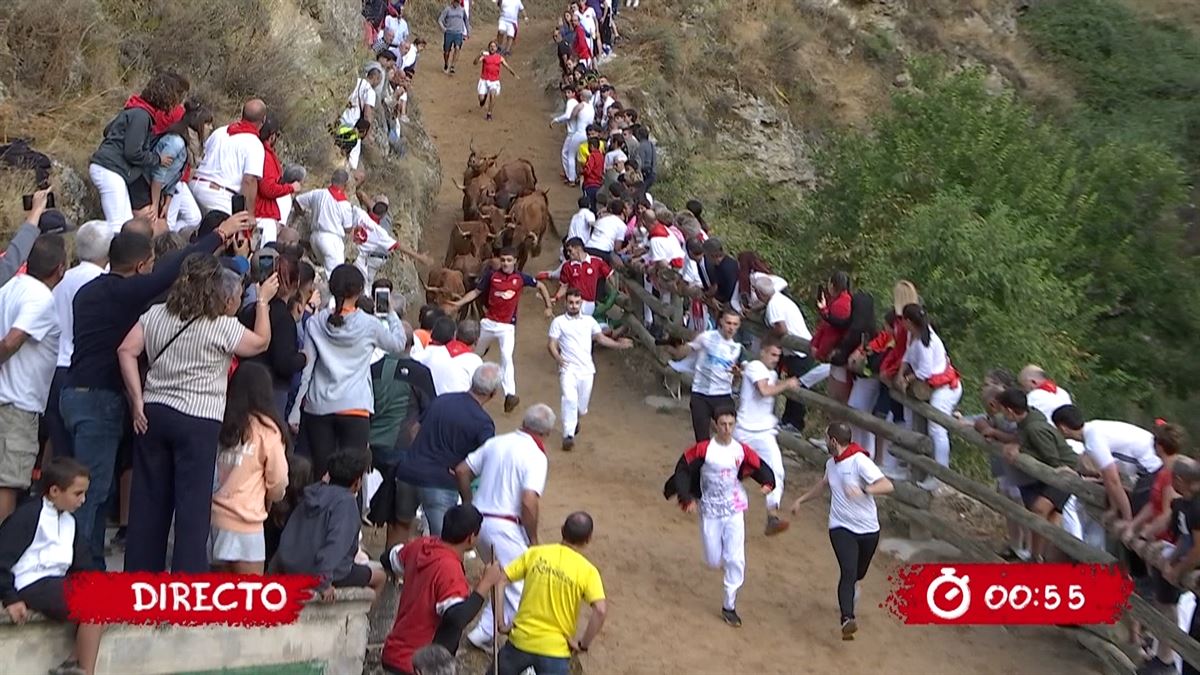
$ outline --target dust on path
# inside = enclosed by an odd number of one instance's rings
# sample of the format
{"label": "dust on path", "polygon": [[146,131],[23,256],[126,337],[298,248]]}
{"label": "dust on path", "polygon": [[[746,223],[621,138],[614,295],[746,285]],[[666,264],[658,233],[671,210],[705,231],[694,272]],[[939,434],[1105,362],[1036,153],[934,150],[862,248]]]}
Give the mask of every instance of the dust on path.
{"label": "dust on path", "polygon": [[[692,434],[684,413],[660,414],[642,404],[645,395],[663,393],[650,378],[630,367],[639,359],[597,348],[597,376],[591,407],[574,452],[562,453],[557,434],[548,439],[549,481],[542,503],[541,537],[556,542],[558,526],[569,512],[582,509],[596,517],[596,537],[586,552],[602,573],[611,612],[602,634],[582,663],[589,673],[751,673],[774,674],[809,673],[1098,673],[1089,654],[1051,633],[989,628],[929,628],[904,626],[879,608],[889,591],[887,577],[896,562],[879,556],[863,586],[857,641],[841,642],[836,597],[836,565],[827,537],[826,506],[808,506],[785,535],[769,540],[762,533],[765,514],[761,498],[752,497],[747,519],[747,581],[737,600],[744,627],[734,630],[721,622],[721,572],[702,566],[697,517],[685,515],[661,497],[662,484]],[[450,228],[461,218],[461,192],[456,188],[472,139],[477,149],[492,153],[504,147],[504,159],[529,158],[548,193],[560,234],[576,209],[577,191],[561,184],[559,160],[563,128],[548,129],[549,119],[557,113],[534,71],[532,50],[548,49],[549,21],[537,20],[525,26],[510,62],[522,79],[505,74],[493,121],[485,121],[474,94],[479,71],[469,61],[485,47],[493,22],[480,18],[477,35],[466,43],[456,76],[443,75],[434,26],[414,26],[432,45],[424,54],[414,95],[419,98],[421,121],[436,145],[445,172],[433,219],[425,228],[424,248],[440,260]],[[542,401],[559,410],[557,372],[546,352],[547,321],[532,291],[521,302],[516,353],[518,389],[523,406]],[[498,402],[490,408],[501,433],[517,427],[520,411],[505,416]],[[550,245],[526,270],[548,269],[558,261]],[[811,472],[788,484],[792,498],[815,478]]]}

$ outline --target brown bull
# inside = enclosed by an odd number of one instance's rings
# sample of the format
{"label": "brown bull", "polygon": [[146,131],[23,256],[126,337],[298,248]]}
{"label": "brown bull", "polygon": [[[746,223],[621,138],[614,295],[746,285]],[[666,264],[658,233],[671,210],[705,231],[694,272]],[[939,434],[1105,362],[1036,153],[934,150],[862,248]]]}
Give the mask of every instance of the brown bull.
{"label": "brown bull", "polygon": [[471,220],[479,218],[480,207],[494,204],[496,191],[491,177],[485,174],[481,174],[474,177],[465,183],[454,183],[463,193],[462,207],[464,220]]}
{"label": "brown bull", "polygon": [[463,179],[463,185],[468,183],[474,178],[482,175],[491,178],[495,176],[499,170],[496,164],[500,153],[489,155],[480,154],[473,147],[473,142],[464,172]]}
{"label": "brown bull", "polygon": [[479,257],[473,254],[462,254],[455,257],[450,265],[450,269],[461,273],[465,284],[467,288],[473,287],[480,275],[482,264]]}
{"label": "brown bull", "polygon": [[439,268],[429,271],[426,286],[426,303],[440,306],[443,310],[449,313],[456,311],[452,304],[466,294],[466,287],[462,272],[454,269]]}
{"label": "brown bull", "polygon": [[533,166],[528,160],[520,159],[503,164],[493,177],[494,197],[495,203],[503,208],[509,209],[514,200],[521,196],[531,193],[536,190],[537,184],[536,176]]}
{"label": "brown bull", "polygon": [[508,218],[509,214],[503,209],[493,204],[488,204],[479,207],[479,219],[487,223],[491,232],[498,235],[504,230],[508,222]]}
{"label": "brown bull", "polygon": [[487,223],[479,220],[471,220],[458,223],[451,231],[445,261],[445,266],[450,267],[457,256],[464,255],[473,255],[480,259],[489,252],[489,245],[497,235],[491,232]]}
{"label": "brown bull", "polygon": [[510,214],[511,223],[503,238],[506,245],[518,248],[518,268],[523,270],[530,257],[538,257],[541,253],[542,243],[548,232],[558,237],[549,206],[547,189],[524,195],[514,200]]}

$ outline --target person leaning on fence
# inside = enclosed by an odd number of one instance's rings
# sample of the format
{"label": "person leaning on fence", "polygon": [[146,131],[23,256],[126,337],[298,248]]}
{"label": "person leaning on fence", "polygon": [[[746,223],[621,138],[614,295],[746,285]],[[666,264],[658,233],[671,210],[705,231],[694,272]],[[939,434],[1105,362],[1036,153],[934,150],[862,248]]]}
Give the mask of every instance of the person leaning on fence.
{"label": "person leaning on fence", "polygon": [[[931,406],[949,415],[957,405],[962,395],[962,386],[958,373],[951,363],[946,347],[932,325],[924,308],[916,303],[904,307],[902,314],[907,332],[910,337],[905,352],[899,377],[907,391],[921,398],[914,390],[913,385],[917,380],[926,386],[918,388],[929,391],[927,400]],[[928,433],[933,442],[934,458],[941,466],[950,467],[950,443],[948,433],[945,427],[930,420],[928,426]],[[936,482],[927,478],[923,487],[936,486]]]}

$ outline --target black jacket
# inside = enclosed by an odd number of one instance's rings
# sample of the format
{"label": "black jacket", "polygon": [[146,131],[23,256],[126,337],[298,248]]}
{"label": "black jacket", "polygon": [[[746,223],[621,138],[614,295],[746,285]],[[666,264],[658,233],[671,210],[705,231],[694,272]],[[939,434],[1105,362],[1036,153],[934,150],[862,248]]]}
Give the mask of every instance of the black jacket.
{"label": "black jacket", "polygon": [[[267,367],[271,373],[276,388],[290,387],[293,376],[304,369],[306,364],[304,355],[299,346],[298,341],[297,323],[284,300],[274,297],[269,304],[269,321],[271,329],[271,338],[267,349],[261,354],[245,360],[259,363]],[[256,313],[256,305],[252,303],[239,310],[238,320],[249,329],[253,329]]]}
{"label": "black jacket", "polygon": [[[12,569],[34,540],[36,534],[43,505],[43,498],[31,499],[19,507],[0,525],[0,601],[5,607],[19,601]],[[74,541],[74,558],[69,573],[91,568],[91,554],[87,543],[81,536],[81,529],[76,522]]]}
{"label": "black jacket", "polygon": [[846,331],[842,338],[829,355],[829,364],[837,366],[845,366],[850,355],[874,337],[876,332],[875,311],[873,297],[868,293],[859,290],[853,294],[851,300],[851,311]]}
{"label": "black jacket", "polygon": [[[676,496],[681,507],[701,497],[701,469],[705,461],[707,451],[710,441],[705,440],[689,448],[678,460],[674,472],[664,485],[664,497],[668,500]],[[739,480],[748,477],[752,478],[761,485],[775,486],[776,480],[772,469],[748,446],[743,443],[744,457],[738,472]]]}
{"label": "black jacket", "polygon": [[91,157],[89,161],[118,174],[129,184],[144,176],[149,182],[149,174],[159,165],[160,159],[153,149],[156,139],[152,132],[152,118],[146,110],[135,108],[129,108],[121,111],[104,129],[104,138],[99,147]]}

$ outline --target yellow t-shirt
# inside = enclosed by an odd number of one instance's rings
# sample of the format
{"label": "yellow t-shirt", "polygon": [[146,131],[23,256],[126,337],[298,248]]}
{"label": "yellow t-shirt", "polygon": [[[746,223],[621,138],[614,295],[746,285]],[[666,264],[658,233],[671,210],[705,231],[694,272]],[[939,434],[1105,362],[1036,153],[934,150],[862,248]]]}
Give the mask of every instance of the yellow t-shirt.
{"label": "yellow t-shirt", "polygon": [[[591,152],[588,141],[585,140],[579,147],[577,153],[577,163],[581,168],[587,161],[587,159]],[[606,142],[601,139],[598,150],[602,154],[606,154]]]}
{"label": "yellow t-shirt", "polygon": [[524,590],[509,638],[517,649],[536,655],[563,658],[571,656],[567,640],[575,635],[580,602],[581,598],[591,604],[606,598],[598,569],[578,552],[562,544],[550,544],[531,547],[504,569],[510,581],[524,580]]}

